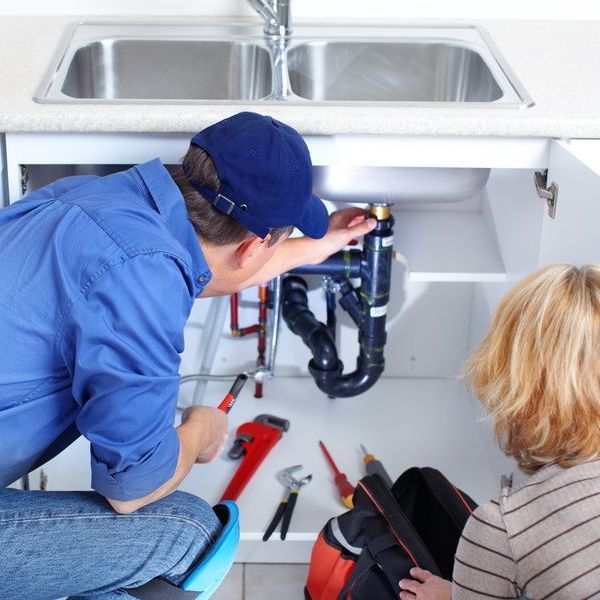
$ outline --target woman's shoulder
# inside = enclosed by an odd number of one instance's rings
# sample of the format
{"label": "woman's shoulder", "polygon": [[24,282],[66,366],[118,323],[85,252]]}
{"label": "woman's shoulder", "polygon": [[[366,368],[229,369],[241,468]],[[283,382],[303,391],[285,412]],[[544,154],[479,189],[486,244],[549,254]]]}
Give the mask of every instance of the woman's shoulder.
{"label": "woman's shoulder", "polygon": [[[600,461],[591,461],[576,466],[565,468],[555,464],[544,467],[518,486],[503,489],[497,509],[501,518],[510,553],[518,566],[517,582],[535,597],[544,597],[568,584],[571,591],[570,598],[589,597],[588,589],[597,589],[597,543],[600,538]],[[573,573],[584,573],[574,580]]]}
{"label": "woman's shoulder", "polygon": [[517,486],[503,490],[500,499],[500,505],[503,513],[512,510],[519,506],[524,506],[526,502],[531,503],[550,495],[554,492],[563,491],[568,494],[573,492],[576,494],[583,489],[596,488],[600,491],[600,460],[592,460],[570,467],[564,467],[554,463],[541,468]]}
{"label": "woman's shoulder", "polygon": [[515,487],[507,487],[502,490],[498,499],[494,499],[482,504],[473,512],[464,529],[464,535],[468,538],[486,539],[491,543],[503,545],[504,539],[513,537],[516,531],[523,524],[535,523],[541,516],[550,515],[555,511],[574,504],[580,509],[600,510],[600,459],[567,468],[554,464],[544,467]]}
{"label": "woman's shoulder", "polygon": [[564,531],[573,531],[580,536],[579,525],[589,521],[596,530],[600,524],[600,520],[595,520],[595,516],[600,515],[600,461],[595,460],[566,468],[556,464],[549,465],[539,470],[519,486],[503,489],[499,500],[498,511],[514,552],[518,557],[532,550],[537,539],[544,540],[549,537],[562,535]]}

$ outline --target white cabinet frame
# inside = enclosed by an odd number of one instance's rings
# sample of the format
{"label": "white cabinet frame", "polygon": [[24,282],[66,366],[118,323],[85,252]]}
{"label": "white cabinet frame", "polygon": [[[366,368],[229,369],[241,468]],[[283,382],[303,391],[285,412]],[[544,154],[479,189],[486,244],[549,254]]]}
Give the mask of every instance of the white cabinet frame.
{"label": "white cabinet frame", "polygon": [[[558,260],[600,263],[600,140],[559,141],[540,138],[499,138],[363,136],[306,136],[315,165],[443,167],[475,167],[505,170],[482,211],[418,211],[403,213],[396,226],[397,249],[408,243],[407,260],[413,263],[411,281],[474,281],[476,290],[495,292],[495,281],[504,286],[540,265]],[[255,562],[305,562],[318,530],[329,516],[342,509],[336,500],[328,472],[316,445],[316,439],[324,436],[354,481],[360,476],[360,462],[349,459],[347,445],[350,438],[369,443],[369,438],[402,415],[402,437],[407,449],[393,466],[396,470],[415,464],[438,464],[458,485],[467,486],[464,464],[475,459],[473,469],[481,479],[480,489],[469,490],[481,495],[495,485],[495,468],[487,464],[486,451],[468,399],[452,380],[443,378],[422,379],[409,377],[402,379],[385,379],[366,396],[334,403],[301,387],[298,379],[279,378],[271,382],[269,396],[257,403],[246,390],[235,415],[237,422],[271,411],[293,419],[293,430],[309,432],[307,436],[287,435],[265,463],[260,484],[240,498],[246,519],[237,560]],[[131,165],[158,157],[165,163],[178,163],[188,147],[190,134],[44,133],[15,133],[5,135],[8,196],[13,203],[21,197],[21,165]],[[275,539],[265,545],[259,540],[282,491],[271,473],[296,461],[300,456],[316,476],[302,498],[288,541],[283,545]],[[233,474],[236,465],[219,462],[194,470],[182,487],[210,498]],[[527,171],[548,169],[548,181],[556,181],[559,187],[556,220],[546,216],[543,201],[537,199]],[[76,476],[84,482],[87,477],[87,462],[79,460],[85,445],[81,439],[45,469],[70,470],[73,463],[82,470]],[[433,251],[447,230],[457,238],[454,255]],[[381,436],[377,451],[384,456],[395,456],[396,436]],[[518,169],[517,195],[505,191],[514,172]],[[420,423],[429,422],[427,433],[439,443],[424,443]],[[461,263],[462,269],[453,269],[448,260]],[[210,403],[223,392],[216,386]],[[293,405],[280,402],[283,394]],[[446,448],[440,459],[439,446]]]}
{"label": "white cabinet frame", "polygon": [[[550,141],[542,138],[494,138],[395,136],[348,135],[344,136],[305,136],[315,165],[340,164],[344,165],[381,166],[465,167],[516,168],[540,169],[547,167]],[[164,162],[172,164],[179,162],[188,147],[191,134],[103,133],[8,133],[6,137],[9,197],[12,202],[21,197],[19,165],[52,164],[136,164],[158,157]]]}

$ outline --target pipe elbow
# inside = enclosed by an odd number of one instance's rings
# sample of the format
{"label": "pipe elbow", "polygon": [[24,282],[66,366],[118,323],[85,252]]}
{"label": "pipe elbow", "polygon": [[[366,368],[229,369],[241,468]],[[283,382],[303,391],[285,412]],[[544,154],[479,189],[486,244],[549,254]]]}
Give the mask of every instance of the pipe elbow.
{"label": "pipe elbow", "polygon": [[310,350],[313,356],[311,363],[314,369],[324,372],[332,371],[337,368],[339,362],[335,342],[325,324],[319,322],[308,307],[307,286],[303,279],[292,276],[285,279],[282,286],[283,296],[282,316],[292,332],[300,336],[304,343]]}
{"label": "pipe elbow", "polygon": [[369,370],[365,371],[356,369],[355,371],[339,377],[329,385],[326,381],[322,387],[317,380],[317,384],[322,391],[326,393],[331,397],[352,397],[363,393],[369,390],[378,380],[384,370]]}
{"label": "pipe elbow", "polygon": [[311,368],[309,363],[309,370],[319,388],[330,397],[352,397],[363,393],[370,389],[378,380],[384,370],[384,363],[371,364],[367,364],[362,355],[358,357],[356,369],[352,372],[343,375],[343,364],[339,360],[337,369],[333,371],[321,372]]}
{"label": "pipe elbow", "polygon": [[314,368],[323,371],[331,372],[337,369],[339,362],[338,355],[334,340],[325,325],[321,324],[321,327],[313,331],[307,343],[313,355],[311,362]]}

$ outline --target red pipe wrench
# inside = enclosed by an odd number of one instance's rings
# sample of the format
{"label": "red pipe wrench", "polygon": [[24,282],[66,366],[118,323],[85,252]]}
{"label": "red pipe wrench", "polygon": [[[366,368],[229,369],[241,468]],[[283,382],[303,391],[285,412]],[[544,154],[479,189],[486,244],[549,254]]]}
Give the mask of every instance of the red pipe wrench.
{"label": "red pipe wrench", "polygon": [[281,438],[284,432],[288,430],[290,425],[289,420],[266,414],[261,414],[251,422],[244,423],[236,430],[236,438],[232,447],[228,453],[229,458],[236,459],[242,458],[242,461],[232,479],[222,495],[221,500],[236,500],[269,452]]}

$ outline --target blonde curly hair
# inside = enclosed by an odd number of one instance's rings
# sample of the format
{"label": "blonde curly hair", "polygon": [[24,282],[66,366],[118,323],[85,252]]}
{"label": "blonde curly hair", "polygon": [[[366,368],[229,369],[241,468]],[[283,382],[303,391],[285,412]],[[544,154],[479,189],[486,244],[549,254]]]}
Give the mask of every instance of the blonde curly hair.
{"label": "blonde curly hair", "polygon": [[554,462],[566,467],[600,457],[600,265],[589,265],[579,268],[566,264],[554,264],[543,268],[524,279],[504,296],[495,313],[489,330],[479,347],[466,362],[463,373],[471,382],[475,393],[492,418],[496,435],[504,453],[514,457],[525,472],[532,472],[545,465]]}

